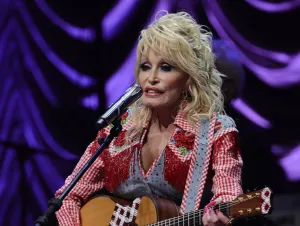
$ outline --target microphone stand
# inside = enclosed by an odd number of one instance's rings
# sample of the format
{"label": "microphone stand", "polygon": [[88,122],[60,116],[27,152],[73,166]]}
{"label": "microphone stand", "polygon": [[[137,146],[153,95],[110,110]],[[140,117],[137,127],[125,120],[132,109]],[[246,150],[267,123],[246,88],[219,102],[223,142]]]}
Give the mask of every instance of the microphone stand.
{"label": "microphone stand", "polygon": [[48,202],[48,208],[43,215],[38,218],[35,223],[35,226],[50,226],[49,224],[53,218],[55,214],[55,212],[59,210],[62,205],[62,202],[79,180],[89,168],[92,164],[94,162],[104,149],[104,148],[108,146],[113,139],[114,137],[118,136],[118,135],[122,129],[122,127],[120,119],[118,118],[113,121],[113,127],[110,131],[109,135],[103,140],[100,146],[97,150],[88,161],[81,169],[62,194],[57,198],[53,199]]}

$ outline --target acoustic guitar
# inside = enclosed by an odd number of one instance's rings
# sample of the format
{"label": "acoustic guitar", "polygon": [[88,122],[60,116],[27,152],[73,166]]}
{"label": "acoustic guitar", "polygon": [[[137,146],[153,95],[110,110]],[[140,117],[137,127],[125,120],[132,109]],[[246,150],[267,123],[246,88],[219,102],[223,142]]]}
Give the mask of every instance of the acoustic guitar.
{"label": "acoustic guitar", "polygon": [[[136,199],[132,202],[126,201],[119,198],[99,195],[94,197],[85,204],[80,210],[82,226],[108,226],[106,225],[117,226],[152,225],[152,226],[167,225],[171,226],[186,225],[192,226],[197,225],[202,225],[202,219],[203,209],[180,215],[178,206],[171,201],[164,199],[146,197],[146,196]],[[215,209],[219,209],[222,213],[231,218],[242,217],[249,217],[267,214],[271,211],[271,191],[269,187],[239,196],[236,199],[230,202],[222,203],[213,207]]]}

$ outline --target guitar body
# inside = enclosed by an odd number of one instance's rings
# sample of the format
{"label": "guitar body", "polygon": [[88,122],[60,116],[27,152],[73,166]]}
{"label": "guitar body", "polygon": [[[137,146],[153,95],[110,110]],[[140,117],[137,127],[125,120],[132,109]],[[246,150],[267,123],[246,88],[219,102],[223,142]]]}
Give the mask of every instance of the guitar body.
{"label": "guitar body", "polygon": [[[124,200],[114,197],[106,196],[96,196],[84,205],[81,209],[81,220],[82,226],[103,226],[114,225],[113,222],[117,225],[144,225],[151,224],[167,219],[178,216],[179,212],[178,208],[174,202],[165,199],[161,199],[151,198],[145,196],[140,199],[136,205],[134,202],[128,202]],[[133,213],[135,209],[137,213],[135,217]],[[122,223],[122,219],[124,220]]]}

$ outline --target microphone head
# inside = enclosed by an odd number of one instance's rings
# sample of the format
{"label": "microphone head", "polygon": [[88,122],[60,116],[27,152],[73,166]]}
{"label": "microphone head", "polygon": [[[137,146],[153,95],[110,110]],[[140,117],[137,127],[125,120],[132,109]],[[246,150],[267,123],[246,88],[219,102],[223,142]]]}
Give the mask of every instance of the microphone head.
{"label": "microphone head", "polygon": [[108,127],[108,123],[102,118],[99,118],[95,125],[96,129],[99,130],[100,130],[106,127],[107,125]]}
{"label": "microphone head", "polygon": [[121,115],[125,113],[129,106],[139,99],[142,95],[143,91],[141,87],[137,84],[134,84],[134,85],[127,89],[125,93],[114,103],[110,106],[106,112],[100,117],[96,123],[96,127],[99,131],[105,127],[121,116]]}

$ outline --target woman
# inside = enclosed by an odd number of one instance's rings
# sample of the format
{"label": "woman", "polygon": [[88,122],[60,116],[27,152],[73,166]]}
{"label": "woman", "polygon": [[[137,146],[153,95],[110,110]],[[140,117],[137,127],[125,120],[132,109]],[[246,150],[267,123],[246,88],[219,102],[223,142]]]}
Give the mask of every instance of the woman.
{"label": "woman", "polygon": [[[181,212],[207,204],[207,200],[211,199],[202,218],[204,225],[225,225],[229,223],[229,219],[220,212],[214,212],[210,207],[221,201],[230,201],[243,192],[240,185],[242,161],[239,150],[237,131],[233,122],[229,117],[222,115],[223,109],[223,98],[220,90],[221,84],[220,73],[214,68],[214,58],[211,48],[211,35],[195,22],[188,13],[181,13],[163,15],[141,32],[137,52],[137,59],[135,72],[136,80],[143,90],[143,95],[122,118],[123,129],[120,134],[100,156],[74,188],[65,200],[57,215],[60,225],[80,225],[79,212],[80,208],[92,194],[104,188],[109,192],[119,197],[132,200],[143,195],[157,196],[171,200],[181,206]],[[106,128],[99,132],[97,137],[88,147],[74,171],[67,179],[65,185],[56,193],[57,197],[98,147],[98,139],[107,135],[110,128]],[[190,173],[199,179],[199,187],[196,196],[192,198],[193,205],[186,201],[189,191],[195,189],[192,179],[188,179]],[[190,169],[198,166],[196,156],[201,155],[199,151],[203,145],[204,162],[200,171]],[[209,196],[210,184],[213,195]]]}

